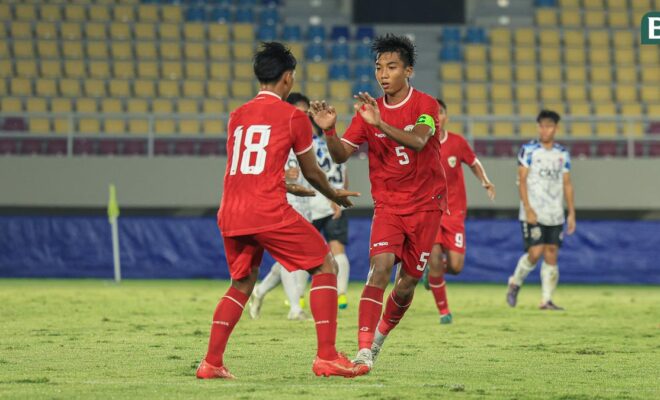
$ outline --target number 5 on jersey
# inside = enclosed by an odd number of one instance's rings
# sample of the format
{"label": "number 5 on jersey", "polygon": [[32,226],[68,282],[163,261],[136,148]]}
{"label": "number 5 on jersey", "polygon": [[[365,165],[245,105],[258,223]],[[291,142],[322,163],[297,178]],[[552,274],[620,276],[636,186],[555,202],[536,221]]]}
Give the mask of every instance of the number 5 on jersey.
{"label": "number 5 on jersey", "polygon": [[[236,175],[240,158],[240,173],[245,174],[260,175],[264,170],[266,158],[266,148],[269,142],[271,126],[267,125],[253,125],[248,127],[243,141],[243,126],[238,126],[234,132],[234,143],[230,171],[230,175]],[[254,138],[255,134],[259,134],[259,141],[255,143]]]}
{"label": "number 5 on jersey", "polygon": [[399,164],[402,165],[406,165],[410,163],[408,154],[405,151],[405,147],[403,146],[398,146],[394,148],[397,155],[398,158],[399,156]]}

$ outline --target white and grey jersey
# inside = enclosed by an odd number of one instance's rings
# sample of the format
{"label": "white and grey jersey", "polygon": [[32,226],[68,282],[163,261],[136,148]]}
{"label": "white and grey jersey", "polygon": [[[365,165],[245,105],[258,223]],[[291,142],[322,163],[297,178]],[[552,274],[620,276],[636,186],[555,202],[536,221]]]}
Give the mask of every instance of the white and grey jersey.
{"label": "white and grey jersey", "polygon": [[[299,213],[307,220],[311,222],[312,220],[311,203],[310,201],[311,197],[302,197],[287,193],[287,202]],[[291,168],[296,168],[300,169],[299,163],[293,150],[291,150],[285,166],[285,171]],[[294,183],[309,188],[312,186],[306,181],[301,171],[297,179],[292,181],[287,180],[287,183]]]}
{"label": "white and grey jersey", "polygon": [[[313,139],[314,148],[318,163],[320,167],[326,174],[327,179],[334,189],[344,189],[346,180],[346,167],[342,164],[338,164],[333,161],[329,152],[325,138],[315,135]],[[334,213],[327,198],[317,191],[316,196],[311,198],[310,202],[311,206],[313,220],[324,218]]]}
{"label": "white and grey jersey", "polygon": [[[555,143],[551,149],[546,149],[537,139],[523,145],[518,154],[518,164],[529,169],[527,177],[528,199],[531,207],[537,215],[539,224],[550,226],[562,225],[565,221],[564,204],[564,194],[563,175],[571,170],[571,164],[569,152],[562,146]],[[526,221],[526,214],[521,200],[519,216],[520,221]]]}

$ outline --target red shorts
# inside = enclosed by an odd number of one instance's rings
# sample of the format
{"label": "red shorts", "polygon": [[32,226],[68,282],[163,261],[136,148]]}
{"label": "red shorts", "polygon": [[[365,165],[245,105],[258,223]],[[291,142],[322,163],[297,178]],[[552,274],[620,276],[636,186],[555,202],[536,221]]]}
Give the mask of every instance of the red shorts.
{"label": "red shorts", "polygon": [[249,235],[223,237],[225,253],[231,278],[236,281],[249,275],[253,267],[260,265],[264,250],[268,251],[270,255],[283,265],[288,271],[307,270],[317,267],[323,264],[325,258],[330,251],[328,245],[320,234],[311,223],[301,217],[293,223],[274,230]]}
{"label": "red shorts", "polygon": [[402,261],[402,267],[407,274],[418,279],[422,276],[423,272],[427,265],[433,244],[433,241],[442,216],[442,211],[427,211],[404,215],[391,214],[377,209],[374,214],[372,223],[370,247],[370,257],[384,253],[393,253],[396,257],[396,262]]}
{"label": "red shorts", "polygon": [[445,215],[442,219],[434,243],[436,244],[440,244],[444,250],[450,250],[461,254],[465,254],[465,222],[463,216],[450,216]]}

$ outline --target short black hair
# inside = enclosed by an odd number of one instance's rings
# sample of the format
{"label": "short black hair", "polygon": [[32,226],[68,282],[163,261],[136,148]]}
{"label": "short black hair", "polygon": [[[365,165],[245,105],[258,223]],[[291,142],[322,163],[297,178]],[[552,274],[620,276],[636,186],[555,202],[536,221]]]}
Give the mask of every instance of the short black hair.
{"label": "short black hair", "polygon": [[537,123],[539,123],[543,119],[549,119],[553,120],[556,125],[560,120],[560,116],[557,112],[550,110],[543,109],[545,110],[541,110],[536,119]]}
{"label": "short black hair", "polygon": [[445,102],[441,99],[440,98],[436,98],[436,100],[442,108],[446,111],[447,111],[447,107]]}
{"label": "short black hair", "polygon": [[397,52],[406,67],[415,65],[416,53],[416,48],[412,41],[407,36],[399,36],[391,34],[385,34],[387,35],[377,37],[373,42],[371,48],[377,60],[380,54],[387,52]]}
{"label": "short black hair", "polygon": [[255,55],[253,66],[254,72],[259,82],[264,84],[275,83],[279,80],[286,71],[291,71],[295,70],[297,62],[295,58],[289,49],[281,43],[277,42],[263,42]]}
{"label": "short black hair", "polygon": [[286,100],[289,104],[296,105],[297,103],[304,102],[308,107],[310,106],[310,102],[309,98],[301,93],[297,92],[293,92],[291,93],[290,93]]}

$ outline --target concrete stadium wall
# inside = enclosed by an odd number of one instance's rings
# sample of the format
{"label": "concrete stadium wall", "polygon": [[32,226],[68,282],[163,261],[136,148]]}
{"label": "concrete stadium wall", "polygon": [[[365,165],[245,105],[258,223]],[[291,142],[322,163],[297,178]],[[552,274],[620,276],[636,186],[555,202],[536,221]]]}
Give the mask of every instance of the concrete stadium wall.
{"label": "concrete stadium wall", "polygon": [[[121,207],[172,208],[203,208],[216,207],[219,203],[225,166],[225,158],[170,157],[164,158],[90,158],[20,157],[2,156],[0,160],[0,207],[104,207],[107,201],[107,185],[114,182],[117,186]],[[573,178],[576,191],[576,208],[584,210],[660,210],[660,160],[593,159],[573,161]],[[486,159],[482,160],[492,181],[497,185],[498,199],[492,204],[469,170],[465,167],[469,207],[485,209],[510,209],[518,207],[516,180],[516,161],[512,159]],[[355,158],[348,161],[350,187],[362,192],[363,196],[355,202],[357,207],[368,208],[372,206],[368,176],[368,161]]]}

